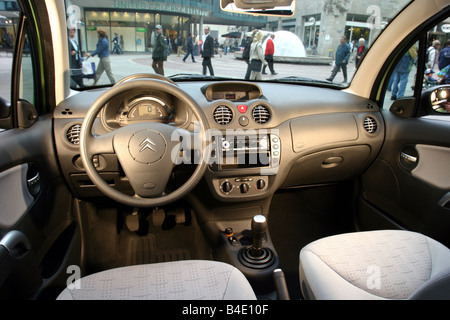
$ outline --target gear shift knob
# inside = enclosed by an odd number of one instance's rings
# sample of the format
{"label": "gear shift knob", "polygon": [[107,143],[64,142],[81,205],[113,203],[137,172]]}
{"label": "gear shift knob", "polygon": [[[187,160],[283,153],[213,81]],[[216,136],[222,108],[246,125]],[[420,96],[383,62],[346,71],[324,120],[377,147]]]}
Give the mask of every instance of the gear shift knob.
{"label": "gear shift knob", "polygon": [[266,231],[268,226],[266,217],[262,215],[258,215],[254,216],[251,223],[252,233],[252,244],[251,255],[257,257],[261,256],[263,253],[262,246],[263,240],[263,236]]}

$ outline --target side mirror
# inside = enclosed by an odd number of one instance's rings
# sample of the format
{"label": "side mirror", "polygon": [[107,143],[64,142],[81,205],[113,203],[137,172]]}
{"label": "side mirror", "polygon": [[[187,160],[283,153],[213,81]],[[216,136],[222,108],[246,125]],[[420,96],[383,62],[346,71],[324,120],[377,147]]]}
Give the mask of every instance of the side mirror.
{"label": "side mirror", "polygon": [[296,0],[221,0],[221,9],[228,12],[246,14],[258,15],[271,16],[291,16],[294,14],[296,5]]}
{"label": "side mirror", "polygon": [[427,109],[431,109],[435,112],[445,114],[450,114],[450,85],[444,85],[440,86],[437,86],[423,92],[421,98],[421,102],[426,104]]}
{"label": "side mirror", "polygon": [[0,118],[5,118],[9,117],[11,108],[10,102],[1,97],[0,98]]}
{"label": "side mirror", "polygon": [[20,100],[17,102],[18,120],[18,126],[21,128],[27,128],[31,126],[37,119],[38,118],[38,114],[34,105],[29,102],[25,100]]}

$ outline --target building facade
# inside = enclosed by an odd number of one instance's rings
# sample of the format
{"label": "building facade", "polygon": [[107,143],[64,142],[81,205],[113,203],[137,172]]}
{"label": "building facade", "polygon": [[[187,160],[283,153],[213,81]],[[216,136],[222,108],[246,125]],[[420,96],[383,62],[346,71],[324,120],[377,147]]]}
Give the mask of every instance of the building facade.
{"label": "building facade", "polygon": [[0,0],[0,48],[6,48],[10,49],[14,44],[16,36],[18,21],[18,17],[19,7],[16,1],[10,1]]}
{"label": "building facade", "polygon": [[[240,26],[244,25],[252,28],[265,26],[268,18],[262,17],[245,16],[221,11],[220,2],[212,0],[167,0],[163,2],[144,0],[98,0],[94,1],[88,0],[78,0],[73,2],[79,12],[79,20],[75,25],[80,31],[80,42],[84,51],[94,51],[97,41],[97,29],[103,29],[111,40],[116,32],[119,36],[122,50],[129,52],[145,52],[151,49],[155,26],[159,24],[163,27],[164,36],[172,41],[178,37],[187,38],[189,33],[197,34],[201,37],[203,30],[203,26],[208,24]],[[71,0],[66,0],[69,8]]]}
{"label": "building facade", "polygon": [[394,12],[397,12],[409,2],[409,0],[392,1],[393,0],[319,0],[315,1],[297,1],[295,15],[288,18],[270,18],[266,28],[273,31],[280,30],[287,30],[295,33],[302,41],[305,47],[311,52],[312,48],[315,48],[317,54],[324,56],[332,55],[333,51],[338,47],[340,36],[345,36],[350,44],[351,42],[358,43],[359,38],[364,38],[369,46],[393,17],[390,15]]}

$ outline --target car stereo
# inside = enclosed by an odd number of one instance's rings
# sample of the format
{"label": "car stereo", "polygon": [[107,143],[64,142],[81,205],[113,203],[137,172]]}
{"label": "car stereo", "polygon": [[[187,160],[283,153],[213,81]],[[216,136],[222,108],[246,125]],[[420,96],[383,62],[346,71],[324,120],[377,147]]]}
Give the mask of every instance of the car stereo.
{"label": "car stereo", "polygon": [[272,133],[268,134],[267,133],[261,134],[255,134],[247,135],[235,134],[223,136],[213,136],[211,158],[212,159],[211,170],[218,171],[246,168],[270,168],[277,167],[279,163],[280,153],[280,140],[278,136]]}

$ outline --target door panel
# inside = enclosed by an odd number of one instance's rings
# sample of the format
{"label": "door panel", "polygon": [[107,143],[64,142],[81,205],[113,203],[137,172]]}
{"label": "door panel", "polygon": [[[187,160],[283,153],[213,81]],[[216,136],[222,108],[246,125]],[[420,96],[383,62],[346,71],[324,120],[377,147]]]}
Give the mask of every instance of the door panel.
{"label": "door panel", "polygon": [[64,262],[70,251],[79,252],[79,241],[76,235],[76,224],[72,215],[72,205],[71,196],[61,178],[55,157],[52,134],[52,118],[43,116],[36,121],[29,129],[11,129],[0,133],[0,200],[0,241],[6,241],[10,234],[20,232],[23,239],[18,246],[6,251],[4,246],[0,244],[0,275],[0,299],[27,298],[35,294],[46,286],[56,285],[61,286],[66,283],[60,280],[58,284],[54,283],[53,278],[65,273],[67,263],[77,264],[79,260]]}
{"label": "door panel", "polygon": [[[27,187],[26,179],[28,168],[28,164],[22,164],[0,172],[0,190],[3,190],[0,194],[0,202],[2,205],[2,213],[0,216],[0,228],[5,229],[12,228],[24,215],[33,201],[33,197]],[[14,199],[14,201],[10,201],[10,199]]]}
{"label": "door panel", "polygon": [[416,145],[415,148],[417,151],[418,157],[415,159],[409,160],[417,163],[417,167],[412,172],[413,176],[426,182],[440,189],[450,189],[450,172],[449,168],[450,160],[450,148],[426,145]]}
{"label": "door panel", "polygon": [[448,231],[450,227],[450,209],[444,199],[450,190],[449,186],[450,134],[450,118],[444,116],[440,119],[415,118],[411,119],[397,117],[388,110],[384,110],[383,115],[385,120],[386,134],[386,141],[377,159],[367,171],[362,175],[362,192],[359,204],[358,224],[362,229],[383,228],[404,228],[424,233],[450,247],[450,239]]}

